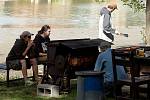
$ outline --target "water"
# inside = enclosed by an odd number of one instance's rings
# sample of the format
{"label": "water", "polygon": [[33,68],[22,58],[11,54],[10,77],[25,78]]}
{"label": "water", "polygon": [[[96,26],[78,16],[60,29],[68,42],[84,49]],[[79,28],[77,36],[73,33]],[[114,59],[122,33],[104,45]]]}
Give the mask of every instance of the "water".
{"label": "water", "polygon": [[[100,8],[104,6],[107,2],[100,2],[101,0],[88,0],[0,0],[0,49],[0,62],[4,62],[6,57],[14,42],[16,38],[18,38],[22,31],[27,30],[35,34],[36,34],[39,29],[45,24],[47,24],[51,25],[52,29],[51,40],[65,39],[80,38],[97,38],[98,36],[98,26],[99,12]],[[121,32],[129,34],[129,38],[120,37],[116,36],[117,39],[113,42],[117,45],[126,45],[130,44],[130,42],[134,44],[142,42],[142,39],[140,34],[141,27],[145,25],[145,12],[135,13],[129,7],[125,6],[123,6],[122,2],[118,0],[118,9],[120,10],[116,10],[112,15],[112,22],[116,24],[113,26]],[[133,38],[137,38],[133,40]]]}

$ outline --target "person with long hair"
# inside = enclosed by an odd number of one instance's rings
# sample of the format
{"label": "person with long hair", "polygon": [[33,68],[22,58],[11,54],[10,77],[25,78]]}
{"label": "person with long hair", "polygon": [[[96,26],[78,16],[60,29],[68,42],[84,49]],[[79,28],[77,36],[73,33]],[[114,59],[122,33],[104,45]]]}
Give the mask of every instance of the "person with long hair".
{"label": "person with long hair", "polygon": [[51,31],[51,27],[49,25],[46,25],[42,26],[42,27],[38,32],[35,37],[33,41],[34,41],[35,45],[36,54],[37,54],[39,62],[40,61],[46,61],[47,59],[47,46],[50,42],[50,38],[49,38]]}

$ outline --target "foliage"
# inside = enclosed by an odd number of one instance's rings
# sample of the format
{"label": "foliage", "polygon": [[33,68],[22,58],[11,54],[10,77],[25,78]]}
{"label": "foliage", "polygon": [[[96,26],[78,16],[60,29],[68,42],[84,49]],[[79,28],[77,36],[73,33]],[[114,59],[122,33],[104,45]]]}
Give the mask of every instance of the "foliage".
{"label": "foliage", "polygon": [[120,0],[124,2],[124,5],[127,5],[133,9],[135,13],[136,12],[145,11],[145,7],[146,9],[145,4],[143,1],[144,0]]}
{"label": "foliage", "polygon": [[144,26],[140,32],[143,37],[144,38],[142,38],[145,44],[147,44],[148,40],[147,41],[146,30]]}

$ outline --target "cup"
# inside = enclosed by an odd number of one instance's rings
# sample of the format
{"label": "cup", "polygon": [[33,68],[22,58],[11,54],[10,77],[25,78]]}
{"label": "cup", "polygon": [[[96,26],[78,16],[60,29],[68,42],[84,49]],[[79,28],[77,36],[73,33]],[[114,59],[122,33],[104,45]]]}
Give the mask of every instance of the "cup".
{"label": "cup", "polygon": [[145,53],[144,55],[144,48],[140,48],[136,50],[136,55],[142,57],[144,57]]}

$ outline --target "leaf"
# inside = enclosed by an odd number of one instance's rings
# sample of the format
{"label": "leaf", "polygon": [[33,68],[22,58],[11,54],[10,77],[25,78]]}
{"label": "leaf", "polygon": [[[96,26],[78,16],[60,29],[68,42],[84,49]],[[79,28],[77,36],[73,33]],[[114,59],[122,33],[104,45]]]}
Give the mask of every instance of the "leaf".
{"label": "leaf", "polygon": [[145,10],[146,7],[144,6],[146,6],[142,0],[120,0],[125,3],[123,4],[126,5],[127,5],[134,10],[134,12],[146,11]]}

